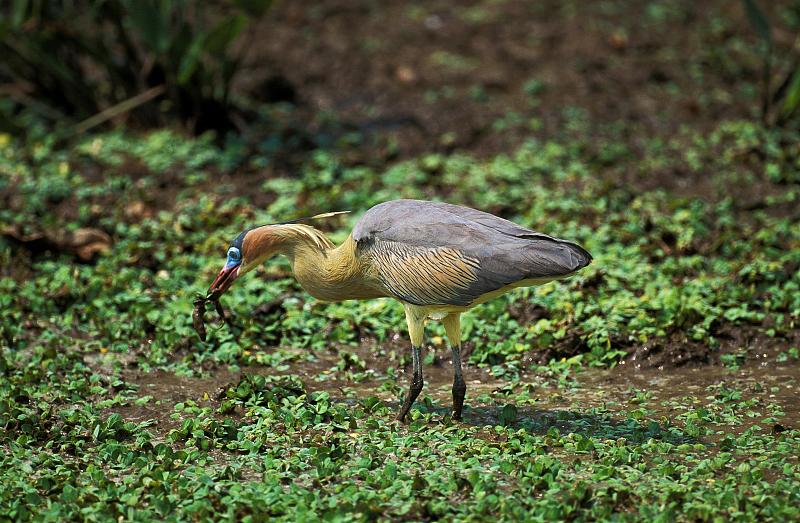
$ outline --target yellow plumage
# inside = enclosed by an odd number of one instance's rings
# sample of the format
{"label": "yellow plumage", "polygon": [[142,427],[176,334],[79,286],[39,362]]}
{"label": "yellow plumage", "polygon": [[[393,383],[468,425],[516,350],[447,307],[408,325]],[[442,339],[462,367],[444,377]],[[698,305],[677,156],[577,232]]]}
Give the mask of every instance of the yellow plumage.
{"label": "yellow plumage", "polygon": [[[460,418],[466,388],[461,373],[460,350],[460,313],[518,287],[536,285],[568,276],[592,261],[589,253],[575,244],[526,229],[495,216],[468,208],[432,202],[398,200],[373,207],[358,223],[349,237],[338,247],[316,228],[295,222],[255,227],[244,232],[230,245],[236,256],[241,255],[240,266],[231,260],[216,279],[223,288],[209,290],[219,295],[230,285],[232,271],[241,276],[273,255],[282,254],[288,257],[297,280],[309,294],[323,301],[392,297],[404,304],[412,347],[413,376],[410,390],[398,416],[403,419],[422,388],[421,348],[424,342],[424,324],[426,317],[442,321],[452,348],[455,373],[453,388],[453,418]],[[321,213],[309,219],[319,219],[343,213]]]}

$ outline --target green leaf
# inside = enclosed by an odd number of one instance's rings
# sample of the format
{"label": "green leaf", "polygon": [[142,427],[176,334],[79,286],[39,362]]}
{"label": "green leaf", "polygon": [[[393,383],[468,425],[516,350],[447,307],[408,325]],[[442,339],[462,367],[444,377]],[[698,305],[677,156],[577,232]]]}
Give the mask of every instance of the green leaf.
{"label": "green leaf", "polygon": [[770,24],[765,14],[755,0],[743,0],[748,19],[751,25],[758,35],[767,46],[771,48],[772,42],[772,38]]}
{"label": "green leaf", "polygon": [[29,18],[29,0],[13,0],[10,19],[12,28],[18,28]]}
{"label": "green leaf", "polygon": [[247,24],[247,18],[243,15],[239,14],[227,17],[217,24],[209,33],[206,39],[204,47],[204,51],[212,56],[224,54],[231,42],[237,37]]}
{"label": "green leaf", "polygon": [[164,53],[169,48],[169,16],[171,3],[161,4],[161,8],[155,3],[148,0],[128,0],[126,4],[129,15],[128,20],[147,47],[158,53]]}
{"label": "green leaf", "polygon": [[78,500],[78,492],[76,488],[71,485],[65,485],[62,491],[61,498],[64,502],[73,503]]}
{"label": "green leaf", "polygon": [[499,419],[502,425],[509,425],[515,423],[518,415],[517,408],[514,404],[506,404],[503,408],[499,416]]}
{"label": "green leaf", "polygon": [[800,104],[800,67],[794,73],[787,90],[782,108],[782,112],[785,117],[791,116],[797,109]]}
{"label": "green leaf", "polygon": [[205,35],[200,35],[194,39],[186,52],[181,59],[179,67],[177,80],[180,85],[185,85],[196,70],[199,65],[205,39]]}

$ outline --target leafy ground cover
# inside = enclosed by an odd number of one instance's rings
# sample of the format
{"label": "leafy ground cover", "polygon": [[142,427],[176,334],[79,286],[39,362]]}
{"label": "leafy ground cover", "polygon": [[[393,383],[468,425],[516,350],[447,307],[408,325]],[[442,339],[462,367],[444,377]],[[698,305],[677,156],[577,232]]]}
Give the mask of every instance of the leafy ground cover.
{"label": "leafy ground cover", "polygon": [[[268,178],[260,188],[272,203],[256,208],[241,187],[236,149],[163,132],[137,136],[116,132],[92,137],[67,149],[26,149],[9,140],[3,147],[4,220],[2,299],[2,508],[5,517],[142,518],[170,515],[193,518],[218,515],[353,518],[525,517],[776,518],[797,517],[800,434],[797,429],[799,228],[783,206],[796,198],[797,184],[791,180],[759,210],[741,211],[729,200],[713,202],[675,197],[661,191],[636,193],[595,178],[576,144],[531,141],[511,154],[480,161],[465,155],[431,155],[397,164],[382,172],[342,164],[332,152],[318,151],[298,177]],[[236,325],[211,329],[208,343],[199,342],[191,328],[191,301],[212,279],[228,238],[248,224],[297,214],[298,193],[309,207],[326,200],[331,209],[362,209],[390,197],[430,197],[434,179],[446,198],[503,213],[529,226],[581,242],[595,254],[595,263],[573,280],[515,292],[475,310],[465,322],[471,385],[465,424],[453,424],[445,417],[450,370],[440,326],[431,325],[428,386],[409,426],[396,426],[391,415],[405,386],[407,354],[401,307],[388,300],[334,304],[314,303],[287,276],[288,267],[276,262],[238,283],[227,299]],[[745,122],[732,122],[707,138],[736,156],[737,147],[749,148],[748,136],[769,147],[779,136]],[[92,236],[96,251],[90,263],[53,231],[106,230],[108,237]],[[326,226],[341,241],[356,215]],[[682,156],[710,154],[704,141]],[[692,365],[711,363],[715,371],[692,371]]]}
{"label": "leafy ground cover", "polygon": [[[743,109],[753,102],[752,66],[728,61],[728,53],[691,55],[691,74],[675,89],[672,41],[653,60],[669,78],[638,92],[674,108],[681,100],[697,104],[698,118],[683,126],[671,110],[659,111],[652,128],[630,112],[612,116],[595,97],[588,106],[558,95],[581,75],[511,82],[521,102],[500,96],[486,113],[466,71],[476,66],[449,47],[429,58],[453,91],[401,99],[432,121],[462,100],[481,125],[480,144],[450,140],[446,124],[427,150],[403,134],[377,136],[340,115],[314,115],[309,128],[326,119],[312,140],[295,128],[309,108],[282,106],[267,108],[259,138],[186,137],[176,131],[107,131],[64,144],[42,128],[25,137],[0,136],[0,520],[202,520],[215,518],[306,520],[698,520],[785,521],[800,518],[800,411],[797,400],[800,375],[800,152],[795,128],[767,129]],[[345,208],[354,212],[320,224],[338,242],[369,205],[399,197],[436,198],[485,209],[541,231],[576,240],[593,252],[596,262],[571,280],[520,290],[478,308],[464,318],[468,389],[464,423],[447,419],[451,370],[443,329],[431,323],[425,362],[426,386],[407,426],[392,421],[410,366],[402,309],[390,300],[328,304],[313,301],[292,281],[287,263],[275,261],[238,282],[224,299],[235,324],[210,328],[207,342],[199,341],[191,327],[192,299],[209,285],[223,260],[227,242],[245,226]],[[663,34],[694,18],[692,8],[651,1],[645,10]],[[732,33],[738,22],[720,14],[703,37],[749,57],[744,41]],[[627,45],[611,62],[626,71],[641,51],[633,28],[619,33]],[[502,19],[472,8],[457,21],[490,32]],[[408,9],[402,19],[428,28],[442,13]],[[615,33],[604,22],[587,33],[605,39]],[[719,77],[738,87],[727,104]],[[626,94],[600,90],[620,108]],[[568,12],[558,10],[558,24],[575,22]],[[695,97],[709,77],[717,87]],[[516,37],[500,41],[513,50]]]}

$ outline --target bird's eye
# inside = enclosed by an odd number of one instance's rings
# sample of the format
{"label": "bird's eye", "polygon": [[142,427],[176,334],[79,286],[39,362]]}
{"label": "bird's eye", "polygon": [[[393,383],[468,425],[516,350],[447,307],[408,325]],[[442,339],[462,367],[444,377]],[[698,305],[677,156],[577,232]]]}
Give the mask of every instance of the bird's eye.
{"label": "bird's eye", "polygon": [[230,260],[235,261],[239,261],[240,259],[240,250],[235,247],[231,247],[228,251],[227,255]]}

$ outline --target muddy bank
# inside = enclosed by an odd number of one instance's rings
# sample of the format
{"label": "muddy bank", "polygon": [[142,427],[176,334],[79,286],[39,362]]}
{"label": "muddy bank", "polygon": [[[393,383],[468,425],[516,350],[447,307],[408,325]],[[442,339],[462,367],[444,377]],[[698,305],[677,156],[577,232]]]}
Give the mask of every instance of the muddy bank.
{"label": "muddy bank", "polygon": [[[656,7],[644,2],[629,2],[622,7],[600,3],[548,1],[469,2],[455,7],[448,2],[301,2],[278,3],[259,24],[258,33],[270,36],[247,43],[245,69],[236,82],[247,92],[261,92],[266,100],[292,104],[294,125],[309,143],[329,144],[347,140],[348,133],[358,132],[366,138],[351,150],[348,161],[380,164],[433,152],[465,151],[482,157],[508,152],[530,138],[568,137],[579,127],[591,128],[592,135],[625,145],[614,152],[605,144],[587,152],[600,175],[614,182],[646,190],[665,188],[676,193],[709,196],[716,191],[705,172],[675,166],[642,173],[635,163],[647,155],[648,141],[680,139],[682,126],[706,132],[725,119],[751,118],[756,110],[750,90],[758,90],[759,72],[741,44],[756,38],[740,4],[718,1]],[[776,61],[792,55],[792,30],[780,30],[782,2],[763,3],[775,28]],[[622,167],[612,166],[624,158],[635,161]],[[708,22],[712,19],[720,26],[712,30]],[[608,126],[619,122],[619,133]]]}
{"label": "muddy bank", "polygon": [[[683,423],[689,409],[702,408],[712,411],[724,409],[729,395],[733,405],[748,405],[745,410],[727,413],[725,421],[713,424],[713,430],[696,440],[712,446],[726,434],[736,435],[757,426],[766,431],[780,431],[800,427],[800,360],[755,359],[735,368],[716,365],[670,367],[665,369],[637,367],[632,360],[611,369],[573,369],[563,382],[536,372],[526,371],[510,382],[494,377],[484,368],[468,366],[464,370],[468,386],[464,424],[489,427],[508,422],[508,405],[513,405],[514,418],[510,422],[527,430],[546,433],[552,426],[563,432],[577,432],[606,438],[631,437],[632,423],[638,424],[636,416],[658,421],[659,428]],[[235,387],[245,374],[294,375],[302,379],[307,392],[326,391],[336,401],[352,402],[375,396],[395,408],[406,389],[409,376],[405,367],[387,356],[375,353],[369,344],[321,352],[313,360],[291,362],[276,369],[270,366],[252,365],[236,369],[214,368],[196,377],[179,376],[167,371],[143,372],[127,371],[122,377],[139,398],[149,399],[110,409],[132,422],[150,421],[153,432],[163,436],[181,423],[172,409],[177,402],[193,401],[201,406],[218,408],[228,388]],[[435,419],[444,419],[451,404],[452,367],[449,360],[443,357],[425,366],[425,389],[416,404],[417,409],[435,412]],[[240,409],[228,414],[241,418],[246,413]]]}

